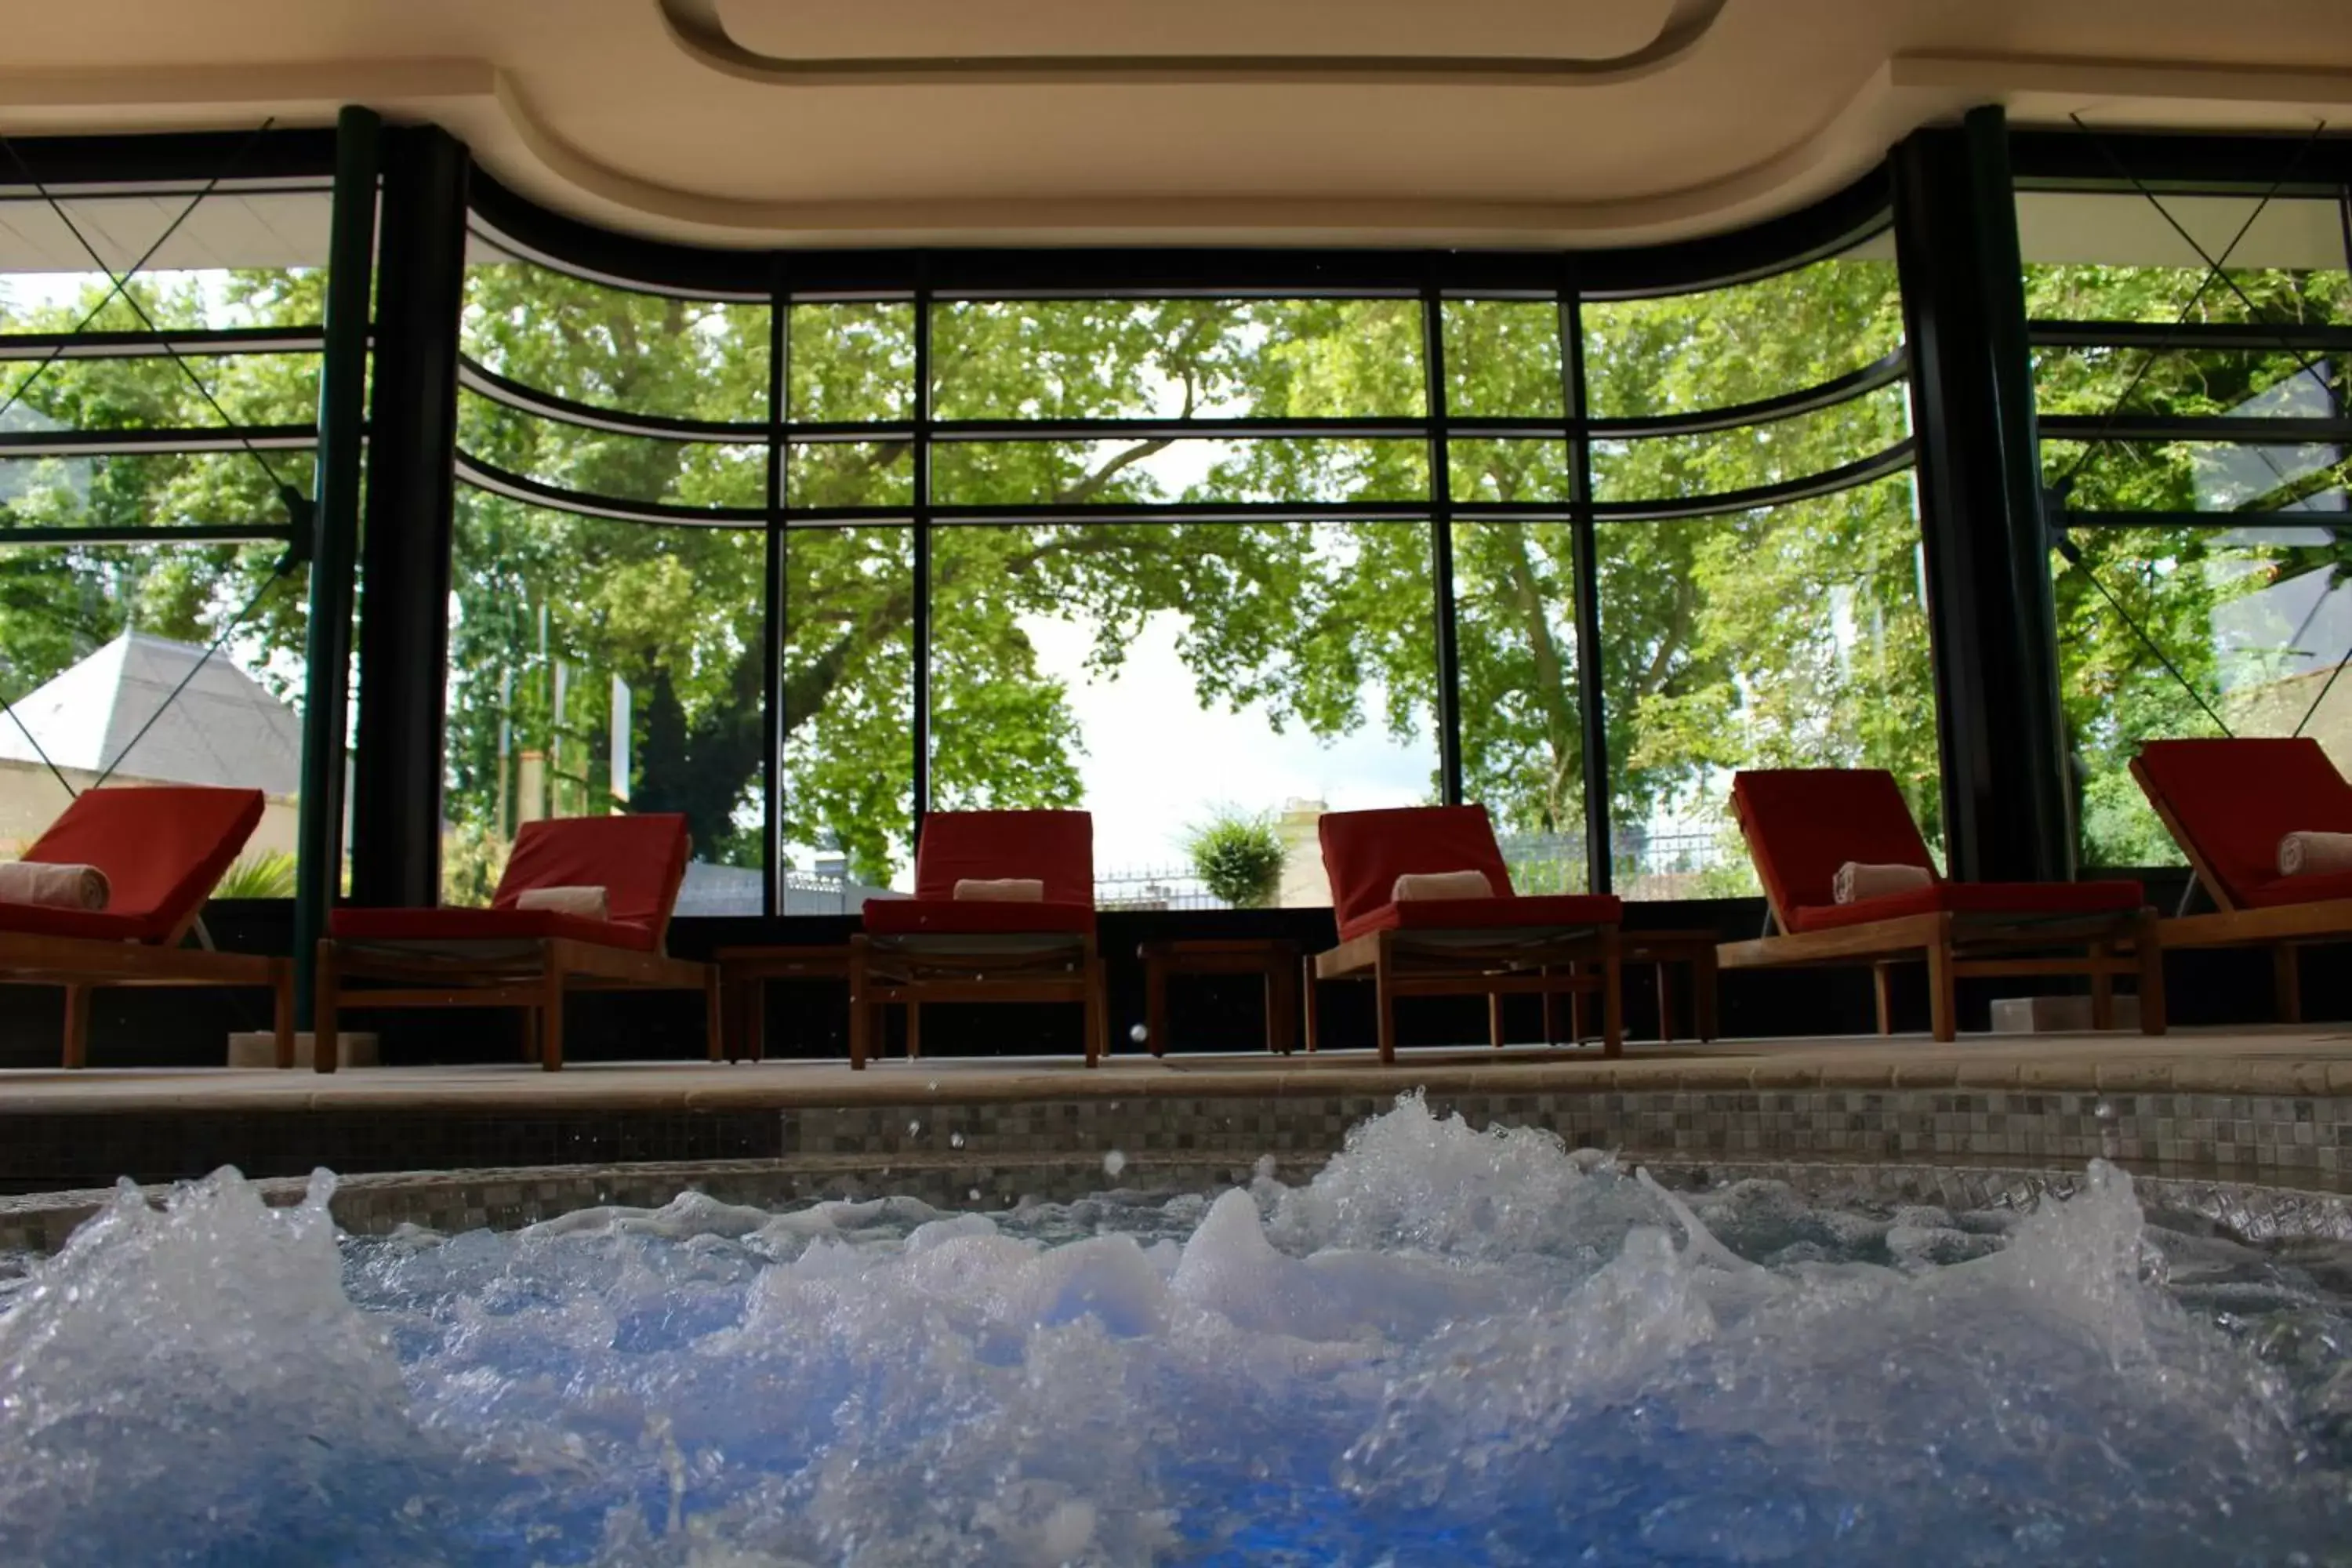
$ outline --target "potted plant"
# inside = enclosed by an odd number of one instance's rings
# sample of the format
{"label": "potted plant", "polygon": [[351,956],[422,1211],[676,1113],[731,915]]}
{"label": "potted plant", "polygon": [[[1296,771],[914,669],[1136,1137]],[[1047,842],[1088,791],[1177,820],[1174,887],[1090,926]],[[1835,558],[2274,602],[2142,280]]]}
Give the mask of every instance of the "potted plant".
{"label": "potted plant", "polygon": [[1233,807],[1221,807],[1206,823],[1188,828],[1182,844],[1194,869],[1212,896],[1235,908],[1261,908],[1272,905],[1278,896],[1286,855],[1270,814],[1248,814]]}

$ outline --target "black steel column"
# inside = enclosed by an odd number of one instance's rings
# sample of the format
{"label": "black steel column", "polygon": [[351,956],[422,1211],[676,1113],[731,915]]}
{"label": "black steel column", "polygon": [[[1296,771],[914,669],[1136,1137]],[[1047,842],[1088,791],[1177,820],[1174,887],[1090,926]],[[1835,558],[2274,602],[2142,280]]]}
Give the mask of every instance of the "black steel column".
{"label": "black steel column", "polygon": [[2019,245],[2003,111],[1991,106],[1970,112],[1962,129],[1916,132],[1895,149],[1895,235],[1908,337],[1949,868],[1957,879],[2060,879],[2072,876],[2074,858],[2046,531],[2043,522]]}
{"label": "black steel column", "polygon": [[309,1018],[314,968],[310,961],[341,881],[344,764],[354,571],[359,529],[370,301],[375,228],[380,119],[372,110],[346,106],[338,120],[314,488],[315,517],[307,633],[303,752],[299,809],[295,948],[299,1016]]}
{"label": "black steel column", "polygon": [[1461,805],[1464,794],[1457,619],[1455,611],[1447,383],[1444,360],[1443,296],[1433,281],[1422,292],[1426,410],[1429,425],[1428,460],[1431,502],[1431,551],[1435,647],[1434,717],[1438,738],[1441,799],[1447,805]]}
{"label": "black steel column", "polygon": [[1568,458],[1571,503],[1573,613],[1581,749],[1581,779],[1589,893],[1604,894],[1612,891],[1612,781],[1607,737],[1597,559],[1597,531],[1591,509],[1591,443],[1588,432],[1580,285],[1571,267],[1562,280],[1559,307],[1564,409],[1571,426]]}
{"label": "black steel column", "polygon": [[390,130],[383,137],[382,245],[379,257],[359,652],[356,732],[359,763],[352,779],[352,901],[363,906],[430,907],[438,901],[449,588],[451,574],[459,319],[462,307],[469,159],[462,142],[430,125]]}
{"label": "black steel column", "polygon": [[768,382],[767,527],[765,544],[766,615],[764,620],[762,758],[763,842],[762,914],[772,918],[783,910],[782,793],[783,748],[791,722],[785,706],[782,657],[790,615],[785,517],[789,449],[785,438],[788,414],[790,297],[785,259],[779,255],[773,265],[770,283],[770,363]]}

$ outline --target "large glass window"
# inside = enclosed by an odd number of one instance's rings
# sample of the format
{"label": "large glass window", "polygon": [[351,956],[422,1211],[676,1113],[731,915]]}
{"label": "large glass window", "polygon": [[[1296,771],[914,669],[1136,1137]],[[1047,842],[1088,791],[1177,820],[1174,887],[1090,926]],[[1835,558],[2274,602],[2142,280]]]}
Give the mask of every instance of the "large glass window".
{"label": "large glass window", "polygon": [[2352,649],[2352,618],[2340,581],[2348,530],[2347,363],[2352,363],[2352,287],[2340,202],[2291,195],[2021,191],[2018,207],[2048,511],[2063,544],[2051,555],[2063,701],[2073,742],[2081,858],[2096,868],[2177,864],[2183,858],[2127,773],[2131,757],[2147,739],[2224,733],[2315,736],[2343,767],[2352,761],[2352,684],[2329,681]]}
{"label": "large glass window", "polygon": [[1277,902],[1327,903],[1314,821],[1322,810],[1411,804],[1435,798],[1435,745],[1431,726],[1435,639],[1425,523],[1158,523],[940,528],[932,543],[931,796],[932,806],[1083,805],[1095,814],[1097,871],[1107,899],[1131,905],[1198,899],[1183,847],[1188,832],[1233,815],[1265,822],[1280,836],[1286,857]]}
{"label": "large glass window", "polygon": [[243,190],[232,185],[178,194],[0,200],[0,857],[13,856],[43,832],[75,795],[97,784],[195,784],[261,789],[264,818],[220,889],[226,897],[291,894],[301,735],[307,574],[287,562],[285,489],[310,493],[328,200],[323,190]]}

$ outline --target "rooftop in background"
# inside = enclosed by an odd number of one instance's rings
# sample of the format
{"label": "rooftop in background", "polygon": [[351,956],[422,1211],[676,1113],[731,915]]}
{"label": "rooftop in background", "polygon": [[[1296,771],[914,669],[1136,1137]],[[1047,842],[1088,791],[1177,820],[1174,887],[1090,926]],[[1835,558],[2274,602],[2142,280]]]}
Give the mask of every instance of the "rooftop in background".
{"label": "rooftop in background", "polygon": [[[58,767],[148,782],[257,788],[274,797],[297,792],[301,736],[299,717],[221,653],[205,659],[200,647],[132,631],[117,638],[14,704],[15,721],[0,719],[0,759],[40,764],[43,752]],[[185,678],[189,685],[160,715],[156,712]]]}

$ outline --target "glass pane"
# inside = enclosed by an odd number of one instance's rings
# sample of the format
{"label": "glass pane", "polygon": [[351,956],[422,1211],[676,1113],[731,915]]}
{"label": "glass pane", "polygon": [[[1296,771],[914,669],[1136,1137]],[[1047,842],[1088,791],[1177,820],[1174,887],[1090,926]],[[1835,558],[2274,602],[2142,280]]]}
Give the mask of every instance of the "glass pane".
{"label": "glass pane", "polygon": [[1459,300],[1444,302],[1444,353],[1449,413],[1462,416],[1562,416],[1565,410],[1561,358],[1561,313],[1554,301]]}
{"label": "glass pane", "polygon": [[268,471],[251,454],[239,451],[90,458],[0,458],[0,527],[63,527],[287,526],[289,514],[270,472],[305,496],[310,494],[314,456],[307,451],[273,451],[263,454]]}
{"label": "glass pane", "polygon": [[1425,412],[1419,301],[1397,300],[955,300],[936,305],[933,317],[934,417],[950,419],[1416,416]]}
{"label": "glass pane", "polygon": [[766,503],[766,448],[762,446],[680,442],[581,427],[520,413],[469,392],[460,392],[459,447],[466,452],[500,468],[570,490],[625,500],[703,507],[762,508]]}
{"label": "glass pane", "polygon": [[1567,447],[1564,441],[1475,439],[1448,442],[1449,486],[1453,500],[1470,502],[1566,502],[1571,491]]}
{"label": "glass pane", "polygon": [[933,451],[933,500],[942,505],[1067,505],[1175,501],[1413,501],[1428,497],[1427,444],[1417,440],[1188,439],[942,442]]}
{"label": "glass pane", "polygon": [[797,443],[787,447],[786,500],[792,507],[911,506],[913,500],[913,468],[911,441],[858,443],[838,442]]}
{"label": "glass pane", "polygon": [[2110,414],[2212,417],[2334,417],[2352,402],[2342,359],[2284,352],[2192,351],[2175,349],[2157,353],[2129,347],[2044,348],[2035,351],[2036,403],[2039,414],[2105,416]]}
{"label": "glass pane", "polygon": [[[941,529],[932,542],[932,804],[937,806],[1082,805],[1094,813],[1098,897],[1126,908],[1264,900],[1290,906],[1328,904],[1315,825],[1323,810],[1421,802],[1434,798],[1434,635],[1426,524],[1150,524]],[[1210,888],[1187,853],[1190,830],[1234,820],[1261,840],[1270,834],[1281,867],[1265,886]]]}
{"label": "glass pane", "polygon": [[788,416],[794,421],[828,422],[905,421],[914,417],[914,306],[910,303],[793,304],[788,314]]}
{"label": "glass pane", "polygon": [[763,421],[768,416],[769,310],[763,304],[684,300],[608,287],[521,261],[477,263],[467,270],[460,347],[488,369],[533,388],[579,402],[638,413],[726,421]]}
{"label": "glass pane", "polygon": [[1883,452],[1908,435],[1907,400],[1899,383],[1826,408],[1780,420],[1696,435],[1594,442],[1591,459],[1595,500],[1613,501],[1711,495],[1805,478]]}
{"label": "glass pane", "polygon": [[1612,861],[1620,892],[1636,899],[1753,894],[1759,887],[1726,803],[1732,771],[1744,766],[1876,766],[1894,772],[1931,847],[1941,843],[1939,768],[1918,528],[1907,474],[1822,498],[1738,515],[1673,522],[1606,524],[1598,530],[1597,553],[1612,778]]}
{"label": "glass pane", "polygon": [[911,889],[909,856],[913,784],[913,585],[911,532],[904,525],[794,530],[787,538],[783,655],[783,843],[787,862],[784,913],[855,912],[875,888]]}
{"label": "glass pane", "polygon": [[2313,735],[2344,770],[2352,771],[2352,679],[2329,680],[2352,647],[2352,589],[2341,578],[2342,542],[2326,528],[2075,529],[2070,536],[2084,558],[2078,567],[2052,555],[2063,696],[2075,752],[2083,858],[2089,866],[2125,867],[2181,864],[2183,858],[2127,773],[2129,760],[2145,740],[2218,734],[2221,722],[2238,735]]}
{"label": "glass pane", "polygon": [[1893,261],[1849,254],[1759,280],[1704,292],[1641,300],[1587,301],[1582,311],[1589,411],[1598,417],[1646,416],[1719,408],[1799,391],[1870,364],[1901,345],[1903,328],[1900,293]]}
{"label": "glass pane", "polygon": [[311,354],[258,354],[244,356],[184,356],[177,364],[170,358],[23,360],[0,363],[0,429],[14,433],[56,429],[77,430],[180,428],[204,430],[233,425],[311,425],[318,406],[319,358]]}
{"label": "glass pane", "polygon": [[679,913],[757,913],[761,910],[764,535],[756,530],[647,526],[535,510],[460,486],[454,561],[447,710],[444,899],[454,905],[487,903],[517,825],[541,816],[673,810],[687,815],[694,844]]}
{"label": "glass pane", "polygon": [[1465,792],[1492,813],[1516,889],[1523,893],[1583,891],[1589,883],[1583,826],[1583,759],[1573,621],[1573,531],[1565,523],[1456,522],[1453,529]]}
{"label": "glass pane", "polygon": [[[281,550],[272,545],[91,546],[0,547],[0,689],[15,716],[0,722],[0,858],[14,858],[47,827],[71,797],[42,759],[45,752],[78,793],[98,784],[186,784],[262,789],[266,797],[263,820],[223,885],[222,897],[290,897],[299,779],[305,577],[272,577]],[[225,631],[229,634],[218,652],[205,651]]]}
{"label": "glass pane", "polygon": [[2067,441],[2046,441],[2042,445],[2045,483],[2063,489],[2065,508],[2080,511],[2345,511],[2348,470],[2343,447],[2318,443],[2100,442],[2094,446]]}
{"label": "glass pane", "polygon": [[[2352,318],[2341,215],[2333,201],[2239,195],[2158,195],[2161,209],[2138,193],[2019,192],[2017,207],[2029,317],[2168,323],[2186,316],[2191,322],[2339,322]],[[2207,282],[2208,258],[2221,260],[2227,253],[2226,279]]]}

